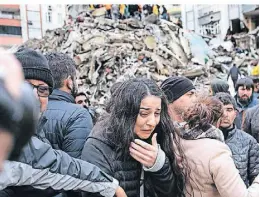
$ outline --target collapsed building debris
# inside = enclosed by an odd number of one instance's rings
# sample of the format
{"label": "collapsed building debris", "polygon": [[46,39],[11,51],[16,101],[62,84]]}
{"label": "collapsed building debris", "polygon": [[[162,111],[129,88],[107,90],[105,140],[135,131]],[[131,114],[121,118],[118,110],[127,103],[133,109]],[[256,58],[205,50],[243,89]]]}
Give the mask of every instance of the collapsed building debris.
{"label": "collapsed building debris", "polygon": [[183,75],[196,81],[196,86],[202,86],[209,83],[209,77],[220,76],[219,72],[227,73],[224,68],[230,66],[235,60],[233,54],[237,52],[223,50],[220,46],[212,51],[202,37],[181,28],[172,22],[164,20],[159,20],[152,15],[148,16],[143,22],[132,18],[128,19],[115,21],[104,18],[105,10],[101,8],[94,11],[93,14],[87,13],[81,13],[77,19],[65,25],[61,28],[47,31],[43,39],[34,39],[27,41],[24,45],[31,48],[39,50],[44,53],[51,51],[59,51],[67,54],[75,60],[78,73],[79,83],[80,88],[89,94],[91,106],[97,106],[100,111],[110,95],[109,89],[115,82],[122,81],[129,78],[142,76],[153,79],[159,83],[169,76],[179,75]]}

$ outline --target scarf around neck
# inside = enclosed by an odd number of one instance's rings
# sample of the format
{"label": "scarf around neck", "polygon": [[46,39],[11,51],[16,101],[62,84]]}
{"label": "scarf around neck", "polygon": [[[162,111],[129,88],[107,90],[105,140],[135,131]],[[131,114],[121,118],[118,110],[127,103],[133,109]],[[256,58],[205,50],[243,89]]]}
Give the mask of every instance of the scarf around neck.
{"label": "scarf around neck", "polygon": [[191,129],[185,129],[185,127],[182,127],[182,129],[180,129],[180,134],[181,138],[185,139],[186,140],[194,140],[207,138],[211,139],[215,139],[219,141],[224,142],[224,136],[221,130],[212,125],[208,125],[203,128],[197,126]]}

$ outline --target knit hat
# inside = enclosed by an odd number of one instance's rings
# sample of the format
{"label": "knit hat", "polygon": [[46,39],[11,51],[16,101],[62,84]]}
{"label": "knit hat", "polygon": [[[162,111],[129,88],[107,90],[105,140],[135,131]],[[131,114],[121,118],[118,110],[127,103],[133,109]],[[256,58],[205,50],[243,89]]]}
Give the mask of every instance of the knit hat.
{"label": "knit hat", "polygon": [[38,52],[34,50],[26,48],[21,48],[14,54],[21,64],[23,68],[25,79],[34,79],[43,81],[46,83],[51,87],[53,87],[53,83],[54,85],[52,74],[49,67],[47,59],[41,54]]}
{"label": "knit hat", "polygon": [[165,94],[170,104],[171,103],[175,101],[182,96],[191,90],[195,88],[191,81],[187,78],[186,77],[174,76],[175,77],[170,77],[164,81],[163,82],[161,85],[161,88]]}

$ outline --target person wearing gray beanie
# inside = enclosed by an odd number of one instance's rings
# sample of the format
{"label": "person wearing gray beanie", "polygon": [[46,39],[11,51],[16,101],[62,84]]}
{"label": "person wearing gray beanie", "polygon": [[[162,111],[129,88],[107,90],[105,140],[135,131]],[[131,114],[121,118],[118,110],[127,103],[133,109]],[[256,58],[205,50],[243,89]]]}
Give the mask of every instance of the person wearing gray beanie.
{"label": "person wearing gray beanie", "polygon": [[170,77],[167,79],[161,84],[161,88],[166,96],[168,100],[169,104],[168,106],[170,115],[173,121],[179,122],[183,122],[182,115],[184,111],[192,105],[195,100],[196,96],[195,95],[195,88],[191,81],[187,78],[182,76],[172,76],[174,77]]}
{"label": "person wearing gray beanie", "polygon": [[14,54],[15,56],[22,66],[24,74],[24,76],[27,82],[31,85],[33,89],[37,89],[37,91],[36,98],[37,98],[40,110],[42,112],[46,109],[48,101],[48,97],[52,92],[53,84],[54,86],[53,77],[51,71],[49,67],[47,59],[40,53],[34,50],[27,48],[21,48],[15,53]]}
{"label": "person wearing gray beanie", "polygon": [[43,55],[36,51],[28,48],[21,48],[14,54],[21,64],[23,68],[25,79],[35,79],[43,81],[49,85],[49,87],[53,87],[54,82],[53,81],[53,77],[51,71],[49,67],[48,62],[44,55]]}

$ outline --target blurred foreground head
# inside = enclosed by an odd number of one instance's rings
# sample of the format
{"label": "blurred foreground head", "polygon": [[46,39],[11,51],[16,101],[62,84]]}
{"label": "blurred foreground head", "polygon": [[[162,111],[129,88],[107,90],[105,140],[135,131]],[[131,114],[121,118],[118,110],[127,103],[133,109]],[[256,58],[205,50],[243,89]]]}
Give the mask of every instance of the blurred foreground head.
{"label": "blurred foreground head", "polygon": [[23,146],[26,144],[33,134],[35,130],[38,115],[35,98],[30,87],[24,83],[24,77],[21,66],[19,62],[12,54],[5,52],[7,51],[0,50],[0,112],[1,110],[0,117],[0,168],[2,167],[3,161],[8,158],[12,160],[19,156],[19,154]]}

